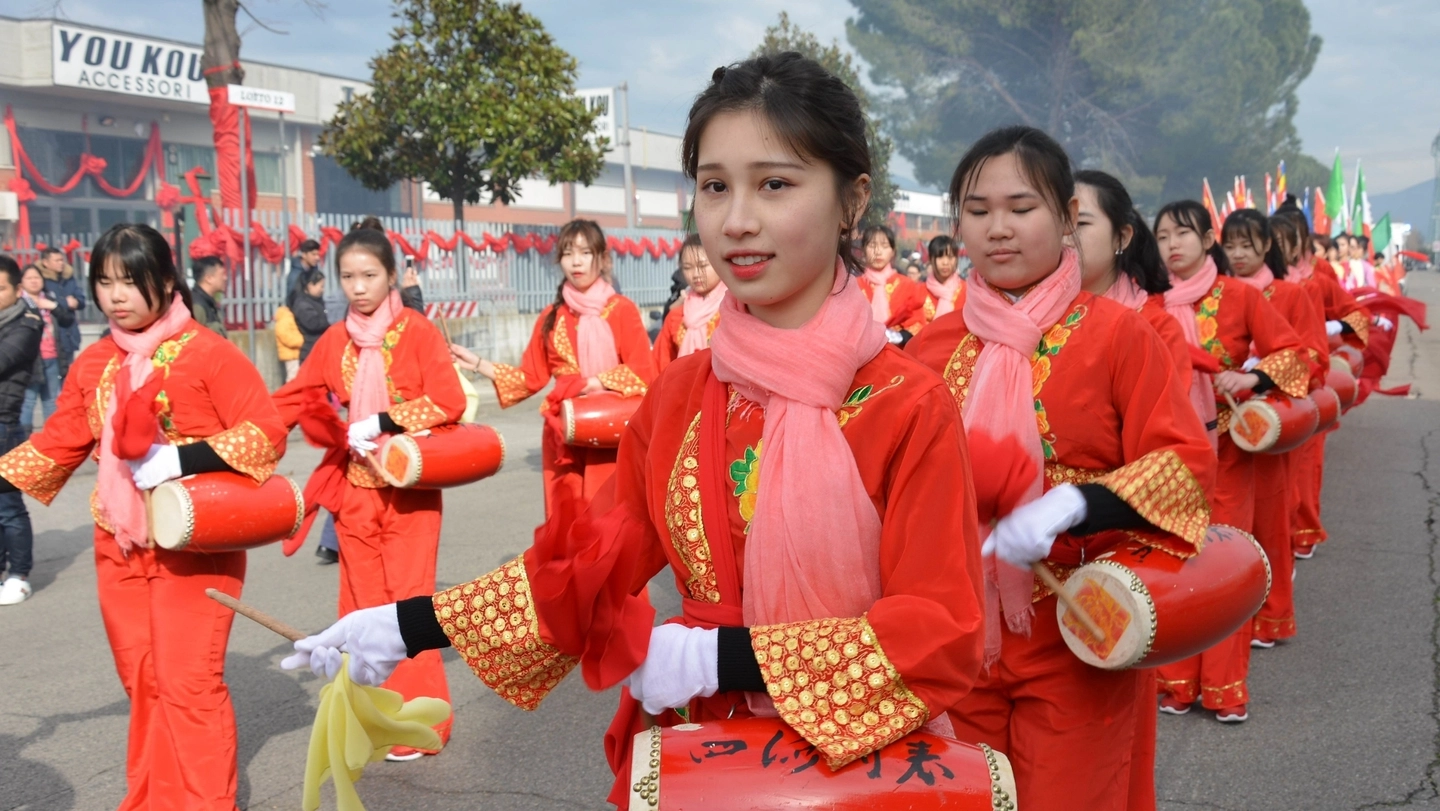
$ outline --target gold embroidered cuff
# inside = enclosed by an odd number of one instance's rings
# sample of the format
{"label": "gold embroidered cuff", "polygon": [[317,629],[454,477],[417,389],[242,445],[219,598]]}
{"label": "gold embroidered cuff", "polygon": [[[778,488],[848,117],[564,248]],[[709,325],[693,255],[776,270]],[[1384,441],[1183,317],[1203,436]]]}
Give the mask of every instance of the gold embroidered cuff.
{"label": "gold embroidered cuff", "polygon": [[899,739],[924,724],[930,715],[927,706],[905,686],[897,670],[887,659],[872,628],[864,617],[816,620],[751,628],[752,645],[769,693],[781,718],[823,754],[832,771]]}
{"label": "gold embroidered cuff", "polygon": [[433,598],[437,619],[456,650],[475,674],[502,698],[521,709],[535,710],[542,701],[578,663],[578,659],[564,654],[541,638],[538,620],[531,598],[522,555],[477,580],[437,593]]}
{"label": "gold embroidered cuff", "polygon": [[0,458],[0,476],[22,491],[46,505],[50,504],[71,475],[73,471],[60,465],[38,450],[28,440]]}
{"label": "gold embroidered cuff", "polygon": [[1341,318],[1340,321],[1348,325],[1352,328],[1354,335],[1362,344],[1368,344],[1368,334],[1370,326],[1368,317],[1363,310],[1355,310]]}
{"label": "gold embroidered cuff", "polygon": [[390,418],[407,432],[417,432],[450,422],[446,415],[431,399],[427,394],[417,399],[391,406],[388,411]]}
{"label": "gold embroidered cuff", "polygon": [[627,397],[643,396],[648,388],[645,382],[627,366],[623,364],[599,375],[598,379],[605,388]]}
{"label": "gold embroidered cuff", "polygon": [[1210,506],[1203,490],[1189,468],[1174,450],[1162,450],[1150,453],[1097,480],[1153,525],[1186,541],[1198,552],[1203,543],[1210,516]]}
{"label": "gold embroidered cuff", "polygon": [[349,461],[346,473],[347,481],[354,486],[367,489],[381,489],[391,485],[367,462],[358,460],[352,456]]}
{"label": "gold embroidered cuff", "polygon": [[250,477],[258,482],[263,482],[274,472],[278,459],[274,446],[263,432],[251,422],[247,421],[239,425],[205,439],[220,458],[234,470]]}
{"label": "gold embroidered cuff", "polygon": [[1308,392],[1308,383],[1310,375],[1310,369],[1295,349],[1285,349],[1267,356],[1255,367],[1255,371],[1263,372],[1273,381],[1279,390],[1293,397],[1304,397]]}
{"label": "gold embroidered cuff", "polygon": [[501,408],[508,408],[528,398],[532,394],[526,383],[525,373],[520,369],[509,365],[496,363],[494,385]]}

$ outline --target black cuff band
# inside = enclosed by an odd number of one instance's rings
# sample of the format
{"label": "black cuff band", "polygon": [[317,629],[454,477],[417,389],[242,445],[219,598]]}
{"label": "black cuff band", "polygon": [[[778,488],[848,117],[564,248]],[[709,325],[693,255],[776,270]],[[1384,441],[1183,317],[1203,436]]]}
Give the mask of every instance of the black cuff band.
{"label": "black cuff band", "polygon": [[210,472],[233,471],[232,467],[222,459],[208,442],[201,441],[178,447],[178,455],[182,477],[199,473]]}
{"label": "black cuff band", "polygon": [[4,495],[10,493],[19,492],[19,488],[7,480],[0,477],[0,495]]}
{"label": "black cuff band", "polygon": [[1341,329],[1341,334],[1355,334],[1354,328],[1348,323],[1344,321],[1340,321]]}
{"label": "black cuff band", "polygon": [[1259,379],[1259,382],[1252,390],[1254,394],[1258,395],[1276,387],[1275,381],[1265,373],[1258,370],[1251,370]]}
{"label": "black cuff band", "polygon": [[405,429],[393,420],[387,412],[383,412],[378,415],[379,419],[379,426],[382,433],[393,434],[406,433]]}
{"label": "black cuff band", "polygon": [[1070,529],[1069,534],[1079,537],[1109,530],[1146,528],[1152,526],[1132,507],[1103,485],[1092,483],[1077,486],[1087,504],[1087,515],[1086,520]]}
{"label": "black cuff band", "polygon": [[718,691],[723,692],[738,691],[763,692],[767,690],[752,646],[749,627],[718,627],[717,657]]}
{"label": "black cuff band", "polygon": [[424,651],[451,647],[451,642],[444,632],[435,614],[432,597],[426,595],[401,600],[396,603],[397,618],[401,634],[406,646],[408,656],[412,658]]}

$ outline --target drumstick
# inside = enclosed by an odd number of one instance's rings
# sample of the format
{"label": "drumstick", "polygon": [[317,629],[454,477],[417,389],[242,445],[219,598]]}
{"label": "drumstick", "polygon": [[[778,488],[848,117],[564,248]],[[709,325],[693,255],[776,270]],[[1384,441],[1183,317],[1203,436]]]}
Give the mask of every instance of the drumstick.
{"label": "drumstick", "polygon": [[156,538],[155,534],[154,517],[152,499],[152,494],[150,490],[142,491],[145,510],[145,514],[147,529],[146,536],[147,548],[154,548]]}
{"label": "drumstick", "polygon": [[1217,389],[1220,392],[1230,408],[1233,412],[1238,410],[1238,405],[1231,394],[1223,390]]}
{"label": "drumstick", "polygon": [[1074,615],[1085,629],[1098,640],[1105,640],[1107,636],[1092,619],[1087,611],[1076,602],[1058,579],[1042,561],[1036,561],[1032,566],[1033,572],[1049,590],[1055,593],[1060,602]]}
{"label": "drumstick", "polygon": [[451,334],[448,328],[448,322],[443,312],[437,312],[437,319],[440,327],[441,327],[447,346],[452,343]]}
{"label": "drumstick", "polygon": [[365,453],[365,458],[371,466],[374,473],[388,482],[388,477],[386,477],[381,464],[378,458],[372,450]]}
{"label": "drumstick", "polygon": [[209,597],[237,614],[241,615],[280,635],[293,642],[307,637],[307,634],[241,602],[232,596],[213,588],[208,588],[205,593]]}

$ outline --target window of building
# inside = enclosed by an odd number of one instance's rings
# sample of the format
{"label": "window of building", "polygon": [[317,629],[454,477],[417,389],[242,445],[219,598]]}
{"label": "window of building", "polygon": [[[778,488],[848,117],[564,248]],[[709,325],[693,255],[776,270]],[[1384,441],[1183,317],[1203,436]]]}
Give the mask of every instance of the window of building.
{"label": "window of building", "polygon": [[[209,181],[201,181],[202,193],[208,194],[216,187],[215,152],[214,147],[183,144],[166,144],[167,177],[171,183],[179,184],[185,172],[197,166],[204,168],[204,174],[211,176]],[[258,194],[281,194],[280,169],[280,154],[268,152],[252,152],[255,168],[255,180]],[[290,189],[293,194],[296,182],[291,177]],[[181,189],[186,194],[190,193],[188,189]]]}
{"label": "window of building", "polygon": [[384,191],[374,191],[365,187],[328,156],[316,155],[313,159],[316,210],[324,213],[385,216],[407,214],[409,209],[399,183]]}

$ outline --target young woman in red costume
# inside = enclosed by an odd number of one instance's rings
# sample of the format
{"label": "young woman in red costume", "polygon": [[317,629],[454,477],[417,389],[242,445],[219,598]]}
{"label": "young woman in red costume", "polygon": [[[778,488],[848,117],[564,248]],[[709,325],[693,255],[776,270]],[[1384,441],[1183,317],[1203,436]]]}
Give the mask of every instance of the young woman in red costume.
{"label": "young woman in red costume", "polygon": [[[1187,343],[1215,360],[1220,371],[1214,374],[1195,366],[1189,391],[1192,405],[1210,431],[1219,465],[1211,502],[1214,522],[1253,532],[1256,508],[1254,457],[1236,446],[1228,434],[1230,410],[1216,401],[1224,393],[1232,396],[1247,390],[1259,394],[1276,387],[1292,397],[1308,393],[1312,369],[1302,356],[1302,341],[1261,292],[1247,283],[1231,276],[1228,262],[1205,207],[1196,201],[1179,201],[1164,205],[1156,219],[1155,233],[1170,276],[1171,289],[1165,293],[1165,305],[1186,333]],[[1243,626],[1221,643],[1194,657],[1159,668],[1161,711],[1177,715],[1187,712],[1197,698],[1223,722],[1242,722],[1248,718],[1248,675],[1251,629]],[[1264,505],[1267,510],[1283,508],[1283,503]]]}
{"label": "young woman in red costume", "polygon": [[698,234],[692,234],[685,240],[680,253],[680,269],[689,284],[681,299],[681,307],[673,307],[666,317],[654,345],[655,366],[657,373],[664,370],[672,361],[708,347],[710,337],[719,321],[721,301],[727,289],[710,262]]}
{"label": "young woman in red costume", "polygon": [[925,325],[926,288],[898,271],[893,266],[896,249],[894,232],[886,225],[874,225],[863,230],[862,241],[865,259],[865,268],[859,282],[860,287],[870,302],[874,319],[886,328],[887,339],[892,343],[902,346]]}
{"label": "young woman in red costume", "polygon": [[239,598],[246,570],[246,552],[198,553],[154,548],[150,540],[143,492],[166,481],[195,473],[228,470],[265,481],[283,452],[286,432],[256,368],[232,345],[191,318],[189,293],[165,237],[146,225],[122,224],[108,230],[92,248],[89,272],[90,295],[109,319],[110,332],[75,358],[55,412],[31,439],[0,458],[4,489],[18,489],[47,505],[86,458],[98,460],[97,482],[90,504],[95,523],[95,561],[100,607],[118,674],[131,703],[126,775],[127,793],[120,809],[176,808],[234,811],[237,779],[235,718],[222,673],[233,613],[204,596],[210,587]]}
{"label": "young woman in red costume", "polygon": [[653,352],[637,306],[612,287],[612,259],[603,232],[594,221],[574,220],[562,227],[555,249],[564,276],[553,303],[541,311],[519,367],[483,360],[462,346],[450,346],[456,362],[493,381],[501,407],[508,409],[544,389],[553,378],[556,384],[540,409],[546,420],[542,438],[542,465],[547,516],[553,513],[562,496],[589,501],[615,470],[616,450],[565,445],[559,415],[562,400],[611,390],[629,398],[642,396],[656,376]]}
{"label": "young woman in red costume", "polygon": [[[1287,268],[1284,256],[1273,237],[1267,216],[1254,209],[1240,209],[1228,216],[1222,229],[1222,243],[1235,278],[1259,290],[1302,340],[1302,356],[1311,368],[1309,388],[1319,388],[1328,369],[1329,352],[1324,320],[1308,293],[1299,285],[1285,279]],[[1291,483],[1294,453],[1255,455],[1255,500],[1254,533],[1271,561],[1272,583],[1265,602],[1255,619],[1251,647],[1272,648],[1277,640],[1292,638],[1296,632],[1293,592],[1294,558],[1292,544],[1291,516],[1294,511]]]}
{"label": "young woman in red costume", "polygon": [[[382,232],[361,228],[348,233],[336,247],[340,284],[349,302],[348,315],[321,335],[296,378],[273,395],[285,424],[292,427],[315,412],[334,418],[326,399],[331,394],[347,407],[348,427],[331,441],[329,451],[306,487],[306,505],[324,507],[333,515],[340,545],[339,616],[434,588],[442,512],[442,490],[389,487],[368,459],[386,435],[423,430],[458,422],[467,404],[441,331],[420,313],[404,306],[396,286],[397,270],[392,245]],[[433,651],[399,667],[385,685],[408,699],[421,696],[450,700],[441,657]],[[412,760],[429,753],[397,746],[387,757],[391,760]],[[437,730],[447,742],[452,723],[448,720]]]}
{"label": "young woman in red costume", "polygon": [[[812,60],[787,52],[720,69],[692,109],[681,156],[697,187],[694,220],[728,292],[710,349],[677,360],[650,390],[626,432],[614,481],[564,536],[551,521],[528,552],[473,583],[355,615],[295,647],[316,669],[337,668],[342,643],[359,678],[370,679],[410,653],[452,644],[482,680],[515,705],[532,710],[578,662],[591,689],[627,684],[606,748],[618,778],[611,802],[626,805],[631,737],[642,729],[641,706],[668,726],[682,720],[666,708],[687,707],[695,720],[777,714],[837,768],[932,722],[943,724],[946,711],[968,691],[980,667],[982,629],[979,541],[960,417],[940,378],[888,344],[855,280],[847,236],[868,202],[870,164],[864,116],[851,90]],[[653,608],[635,595],[666,564],[673,568],[684,615],[653,630]],[[866,686],[846,708],[821,698],[802,710],[798,699],[806,684],[852,678]],[[771,642],[792,631],[813,636],[822,655],[776,656]],[[465,628],[469,618],[492,608],[519,630],[505,641],[484,622]],[[529,594],[529,604],[500,602],[505,592]],[[868,713],[886,706],[889,723]]]}
{"label": "young woman in red costume", "polygon": [[[1163,293],[1171,287],[1152,232],[1136,209],[1122,182],[1110,175],[1093,169],[1075,172],[1078,209],[1074,240],[1081,256],[1082,290],[1115,301],[1139,312],[1158,333],[1174,360],[1177,379],[1189,382],[1193,361],[1180,324],[1163,308]],[[1139,670],[1141,685],[1137,691],[1136,730],[1132,751],[1130,791],[1127,806],[1128,811],[1153,811],[1156,805],[1154,774],[1157,729],[1156,676],[1153,667]]]}
{"label": "young woman in red costume", "polygon": [[928,246],[930,261],[930,273],[925,282],[926,303],[924,309],[924,319],[926,323],[960,308],[963,304],[965,285],[958,272],[959,260],[959,245],[952,236],[942,234],[932,238]]}
{"label": "young woman in red costume", "polygon": [[949,188],[959,233],[973,263],[963,308],[929,324],[907,349],[943,376],[963,415],[976,470],[988,471],[976,480],[979,515],[999,519],[985,542],[988,672],[951,713],[959,738],[1005,750],[1015,770],[1019,807],[1035,811],[1082,808],[1095,811],[1126,809],[1141,676],[1134,671],[1105,671],[1087,665],[1071,653],[1059,634],[1054,595],[1037,582],[1031,567],[1040,561],[1062,580],[1080,564],[1140,531],[1153,537],[1156,548],[1183,558],[1196,553],[1210,521],[1206,495],[1215,471],[1210,449],[1175,371],[1175,360],[1158,335],[1135,309],[1083,291],[1080,256],[1066,241],[1073,233],[1077,204],[1069,160],[1062,147],[1039,129],[1012,126],[982,136],[962,158]]}
{"label": "young woman in red costume", "polygon": [[[1369,335],[1369,315],[1339,283],[1326,259],[1311,252],[1315,242],[1303,212],[1296,207],[1282,207],[1270,221],[1274,237],[1288,264],[1286,279],[1299,284],[1310,296],[1313,304],[1323,314],[1326,338],[1340,340],[1363,350]],[[1315,547],[1328,538],[1320,518],[1320,500],[1323,484],[1326,432],[1314,436],[1292,455],[1291,472],[1293,505],[1291,534],[1293,554],[1296,558],[1307,559],[1313,557]]]}

